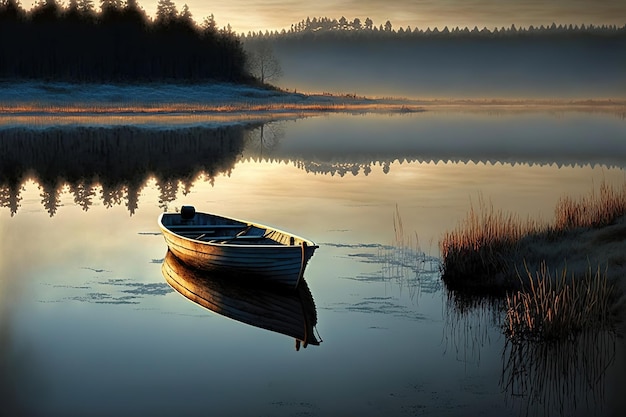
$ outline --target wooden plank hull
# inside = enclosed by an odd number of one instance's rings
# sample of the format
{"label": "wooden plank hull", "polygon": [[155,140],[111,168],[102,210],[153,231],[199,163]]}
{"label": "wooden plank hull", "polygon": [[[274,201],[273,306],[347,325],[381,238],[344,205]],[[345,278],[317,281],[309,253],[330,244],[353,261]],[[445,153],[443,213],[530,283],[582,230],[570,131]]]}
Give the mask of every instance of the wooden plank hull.
{"label": "wooden plank hull", "polygon": [[185,219],[181,213],[164,213],[159,216],[159,224],[169,250],[178,258],[191,267],[203,270],[230,273],[240,273],[296,287],[304,272],[305,268],[317,247],[315,243],[292,234],[265,225],[204,213],[194,213],[193,217]]}
{"label": "wooden plank hull", "polygon": [[203,271],[189,268],[168,250],[162,266],[162,273],[167,283],[175,290],[194,303],[218,314],[246,324],[292,337],[296,340],[296,347],[321,344],[313,329],[317,323],[317,317],[314,301],[304,278],[296,289],[278,285],[261,285],[258,280],[250,281],[248,276],[240,274],[234,275]]}

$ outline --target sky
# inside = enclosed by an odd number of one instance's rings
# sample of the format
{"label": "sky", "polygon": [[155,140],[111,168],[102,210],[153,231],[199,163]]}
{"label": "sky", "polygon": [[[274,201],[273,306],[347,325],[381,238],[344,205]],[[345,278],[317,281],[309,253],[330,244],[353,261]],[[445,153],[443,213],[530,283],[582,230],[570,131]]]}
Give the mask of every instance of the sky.
{"label": "sky", "polygon": [[[230,24],[235,33],[246,34],[250,31],[290,29],[291,25],[309,17],[326,17],[339,19],[342,15],[350,21],[357,17],[363,21],[369,16],[377,27],[389,20],[395,29],[402,27],[420,28],[467,27],[472,28],[476,25],[480,28],[509,27],[513,24],[520,27],[560,24],[614,24],[620,26],[626,25],[626,0],[315,0],[230,0],[225,2],[200,0],[173,0],[179,11],[187,3],[195,21],[200,22],[212,13],[219,28]],[[149,16],[154,14],[158,0],[138,0]]]}

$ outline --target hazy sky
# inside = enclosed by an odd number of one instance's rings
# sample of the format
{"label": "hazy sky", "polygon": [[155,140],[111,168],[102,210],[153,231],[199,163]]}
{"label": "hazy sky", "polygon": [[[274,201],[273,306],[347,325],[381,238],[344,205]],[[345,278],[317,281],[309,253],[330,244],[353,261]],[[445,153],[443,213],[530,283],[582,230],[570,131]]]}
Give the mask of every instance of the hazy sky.
{"label": "hazy sky", "polygon": [[[626,24],[626,0],[315,0],[240,0],[218,1],[194,0],[173,0],[180,11],[186,2],[196,22],[201,22],[203,18],[213,13],[219,28],[230,24],[236,33],[245,33],[249,31],[289,29],[291,25],[309,17],[322,17],[339,18],[344,15],[348,20],[371,18],[377,27],[389,19],[395,28],[418,27],[423,29],[437,27],[501,27],[519,26],[561,24],[615,24],[621,26]],[[140,4],[149,15],[153,15],[158,0],[138,0]]]}

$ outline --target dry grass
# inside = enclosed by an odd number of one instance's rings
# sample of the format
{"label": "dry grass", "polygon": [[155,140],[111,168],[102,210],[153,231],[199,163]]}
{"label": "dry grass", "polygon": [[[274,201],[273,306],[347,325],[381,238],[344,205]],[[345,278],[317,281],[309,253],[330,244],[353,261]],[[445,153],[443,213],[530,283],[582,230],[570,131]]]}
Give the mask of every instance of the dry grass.
{"label": "dry grass", "polygon": [[619,216],[626,214],[626,184],[625,182],[620,190],[609,186],[606,182],[602,182],[597,193],[594,188],[590,194],[577,200],[568,197],[564,197],[560,199],[555,210],[555,229],[562,230],[584,227],[602,227],[611,224]]}
{"label": "dry grass", "polygon": [[[567,251],[566,246],[570,244],[567,233],[578,230],[605,228],[626,214],[626,183],[620,188],[613,188],[605,182],[601,182],[598,192],[594,189],[591,193],[576,200],[569,197],[562,197],[556,206],[554,225],[531,219],[522,220],[516,215],[494,210],[492,205],[479,198],[478,210],[472,204],[466,218],[457,228],[445,234],[440,243],[442,258],[442,276],[447,285],[456,287],[492,289],[496,286],[510,289],[520,286],[514,265],[522,258],[538,265],[541,261],[554,259],[545,259],[549,252],[559,248],[561,253]],[[613,240],[622,238],[623,228],[619,229]]]}
{"label": "dry grass", "polygon": [[455,230],[446,234],[441,242],[442,260],[442,278],[449,289],[487,296],[505,296],[507,305],[506,330],[511,339],[561,340],[587,330],[606,329],[616,324],[621,293],[626,289],[623,280],[626,269],[626,258],[624,248],[626,233],[626,183],[620,188],[612,188],[603,181],[598,190],[578,199],[562,198],[555,208],[555,224],[546,224],[531,220],[522,221],[513,215],[495,211],[480,198],[478,211],[472,207],[465,221]]}
{"label": "dry grass", "polygon": [[512,339],[518,340],[533,339],[544,341],[564,339],[588,330],[610,329],[612,313],[612,302],[615,298],[615,287],[609,282],[606,272],[598,268],[594,271],[590,269],[582,276],[568,278],[567,269],[551,273],[544,264],[534,275],[526,269],[529,284],[522,289],[506,297],[507,309],[505,323],[507,335]]}
{"label": "dry grass", "polygon": [[465,285],[481,287],[493,285],[495,277],[510,269],[508,256],[515,251],[520,240],[525,236],[544,230],[543,224],[530,218],[523,222],[514,214],[495,211],[492,204],[487,204],[480,195],[477,210],[472,203],[467,217],[452,231],[445,234],[440,244],[442,256],[442,277],[449,286]]}
{"label": "dry grass", "polygon": [[423,111],[421,107],[399,103],[389,103],[382,101],[342,101],[338,99],[335,101],[313,100],[298,102],[289,101],[277,102],[252,102],[242,101],[227,103],[190,104],[186,103],[97,103],[44,104],[36,103],[0,104],[0,113],[8,115],[30,114],[34,113],[47,115],[72,114],[155,114],[178,113],[209,113],[220,114],[224,113],[291,112],[330,112],[355,112],[359,113],[376,112],[402,113]]}

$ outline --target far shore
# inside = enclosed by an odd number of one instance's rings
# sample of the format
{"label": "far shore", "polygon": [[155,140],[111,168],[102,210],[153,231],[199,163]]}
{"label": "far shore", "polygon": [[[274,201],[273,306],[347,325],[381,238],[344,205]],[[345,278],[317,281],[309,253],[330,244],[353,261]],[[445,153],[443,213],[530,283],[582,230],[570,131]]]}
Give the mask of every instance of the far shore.
{"label": "far shore", "polygon": [[610,113],[626,118],[626,98],[583,98],[579,99],[559,98],[427,98],[369,97],[352,94],[304,93],[254,86],[230,84],[148,84],[128,85],[106,84],[77,84],[35,81],[11,82],[5,80],[0,82],[0,114],[11,116],[57,116],[83,114],[110,115],[123,114],[140,115],[169,114],[228,115],[232,118],[279,118],[304,117],[324,113],[408,113],[430,111],[489,112],[514,112],[537,111],[564,112],[569,111]]}

